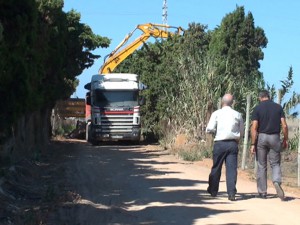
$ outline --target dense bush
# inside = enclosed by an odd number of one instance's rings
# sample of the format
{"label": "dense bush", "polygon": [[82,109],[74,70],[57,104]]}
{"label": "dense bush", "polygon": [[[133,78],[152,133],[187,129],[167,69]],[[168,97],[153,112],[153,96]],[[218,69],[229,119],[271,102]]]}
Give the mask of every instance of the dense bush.
{"label": "dense bush", "polygon": [[[246,108],[245,99],[247,94],[254,93],[254,99],[260,88],[264,87],[263,75],[259,70],[260,66],[259,61],[263,59],[262,49],[268,44],[263,29],[254,26],[254,19],[251,13],[245,15],[243,7],[237,7],[235,11],[225,16],[220,25],[212,31],[208,31],[206,26],[195,23],[190,23],[183,36],[171,38],[146,45],[122,63],[118,69],[119,72],[130,72],[139,74],[141,79],[149,88],[143,93],[146,98],[146,104],[142,107],[143,121],[146,133],[153,133],[160,139],[166,137],[171,141],[179,134],[186,134],[189,141],[196,141],[205,138],[204,129],[211,114],[218,106],[218,99],[227,92],[233,93],[236,98],[235,108],[244,113]],[[168,131],[172,131],[173,139],[168,135]]]}
{"label": "dense bush", "polygon": [[66,13],[62,11],[63,5],[63,0],[56,0],[52,1],[44,0],[29,0],[25,1],[11,0],[11,1],[0,1],[0,93],[1,99],[0,122],[0,139],[4,140],[11,135],[12,128],[21,116],[31,112],[46,108],[51,109],[57,100],[68,98],[74,91],[78,83],[76,76],[80,75],[84,69],[90,67],[99,56],[93,54],[92,50],[99,47],[108,47],[110,39],[94,34],[89,26],[80,22],[80,14],[72,10]]}

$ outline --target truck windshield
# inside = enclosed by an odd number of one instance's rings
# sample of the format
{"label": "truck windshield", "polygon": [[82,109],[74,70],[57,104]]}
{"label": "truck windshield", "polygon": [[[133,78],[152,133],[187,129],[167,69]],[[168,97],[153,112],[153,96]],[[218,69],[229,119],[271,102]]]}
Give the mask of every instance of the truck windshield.
{"label": "truck windshield", "polygon": [[106,90],[100,90],[98,89],[94,91],[93,102],[94,106],[105,107],[132,107],[137,105],[138,103],[138,92],[137,90],[133,91],[132,90],[128,91],[123,91],[125,90],[120,91],[112,90],[114,91]]}

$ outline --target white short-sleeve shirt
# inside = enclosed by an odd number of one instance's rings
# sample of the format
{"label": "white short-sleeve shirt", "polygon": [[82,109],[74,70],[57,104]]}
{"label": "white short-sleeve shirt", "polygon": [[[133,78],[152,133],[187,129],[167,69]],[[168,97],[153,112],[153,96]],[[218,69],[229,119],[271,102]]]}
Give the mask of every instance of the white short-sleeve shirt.
{"label": "white short-sleeve shirt", "polygon": [[215,137],[214,140],[216,141],[227,140],[238,140],[243,136],[244,130],[244,122],[241,114],[238,112],[234,110],[229,106],[225,106],[220,109],[212,113],[208,124],[206,128],[206,132],[209,133],[215,133]]}

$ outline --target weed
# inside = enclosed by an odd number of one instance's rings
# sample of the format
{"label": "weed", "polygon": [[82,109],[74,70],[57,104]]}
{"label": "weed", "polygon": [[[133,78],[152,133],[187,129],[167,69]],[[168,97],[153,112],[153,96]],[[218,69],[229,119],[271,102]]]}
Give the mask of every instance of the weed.
{"label": "weed", "polygon": [[289,140],[288,146],[288,150],[292,151],[296,151],[298,150],[299,140],[299,131],[293,135],[295,136],[293,137]]}
{"label": "weed", "polygon": [[62,136],[68,134],[76,128],[77,127],[73,124],[66,122],[62,122],[56,127],[58,128],[54,129],[54,134],[57,136]]}
{"label": "weed", "polygon": [[185,146],[185,148],[178,149],[177,151],[177,155],[181,158],[186,161],[197,161],[201,160],[205,158],[210,158],[212,154],[211,150],[205,146],[201,145],[203,144],[198,144],[190,147]]}

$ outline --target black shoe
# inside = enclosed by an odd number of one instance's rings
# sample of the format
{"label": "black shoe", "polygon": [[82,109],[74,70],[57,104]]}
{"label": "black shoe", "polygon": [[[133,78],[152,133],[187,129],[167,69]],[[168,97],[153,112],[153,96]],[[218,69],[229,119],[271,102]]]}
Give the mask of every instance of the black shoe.
{"label": "black shoe", "polygon": [[217,192],[212,192],[209,188],[208,186],[207,191],[212,197],[216,197],[217,196]]}
{"label": "black shoe", "polygon": [[274,186],[276,190],[277,194],[278,197],[283,201],[285,197],[284,192],[279,183],[278,182],[274,182]]}
{"label": "black shoe", "polygon": [[263,199],[266,199],[267,198],[267,194],[262,193],[258,193],[260,194],[256,197]]}
{"label": "black shoe", "polygon": [[228,200],[232,201],[236,201],[235,195],[229,195],[228,198]]}

